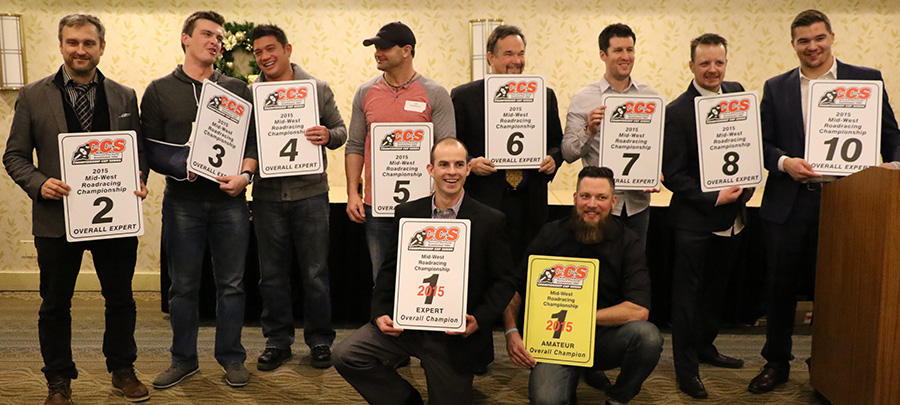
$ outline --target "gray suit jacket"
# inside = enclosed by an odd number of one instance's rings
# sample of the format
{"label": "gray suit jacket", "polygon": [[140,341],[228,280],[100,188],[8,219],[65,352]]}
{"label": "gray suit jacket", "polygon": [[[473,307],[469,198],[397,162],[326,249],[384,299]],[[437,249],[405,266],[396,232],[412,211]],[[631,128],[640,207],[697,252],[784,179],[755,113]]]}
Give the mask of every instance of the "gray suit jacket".
{"label": "gray suit jacket", "polygon": [[[26,86],[20,92],[15,105],[15,113],[3,159],[6,170],[15,182],[22,187],[33,201],[32,219],[33,223],[32,232],[35,237],[61,237],[65,235],[64,213],[62,201],[44,199],[41,195],[41,185],[50,178],[61,178],[58,142],[58,134],[68,132],[62,96],[58,87],[53,82],[56,73]],[[108,78],[104,78],[103,84],[108,104],[111,130],[133,130],[138,132],[138,140],[140,167],[145,181],[148,172],[143,154],[136,94],[133,89],[119,84]],[[36,165],[33,158],[35,150],[37,155]]]}

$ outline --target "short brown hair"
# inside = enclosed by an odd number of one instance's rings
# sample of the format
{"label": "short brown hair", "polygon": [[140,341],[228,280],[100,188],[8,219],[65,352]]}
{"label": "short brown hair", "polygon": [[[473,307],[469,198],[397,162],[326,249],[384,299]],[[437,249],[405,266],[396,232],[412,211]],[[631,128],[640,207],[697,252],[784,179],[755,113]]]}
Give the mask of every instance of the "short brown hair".
{"label": "short brown hair", "polygon": [[527,45],[527,43],[524,35],[519,27],[511,25],[500,25],[494,29],[488,38],[486,45],[486,50],[492,54],[496,54],[497,43],[501,40],[511,35],[518,36],[522,39],[523,43]]}
{"label": "short brown hair", "polygon": [[796,16],[792,22],[790,27],[791,31],[791,39],[795,39],[795,28],[802,27],[807,27],[819,22],[824,23],[826,30],[830,33],[832,33],[832,27],[829,18],[821,11],[813,9],[810,9],[803,11]]}
{"label": "short brown hair", "polygon": [[62,31],[64,27],[78,27],[89,23],[94,25],[97,29],[99,38],[101,44],[105,42],[105,28],[99,19],[95,16],[87,14],[71,14],[64,17],[59,21],[58,36],[60,43],[62,42]]}
{"label": "short brown hair", "polygon": [[[195,12],[188,17],[183,24],[182,33],[192,37],[197,20],[204,19],[211,21],[221,26],[225,25],[225,17],[214,11],[209,10],[205,11],[199,11]],[[182,43],[182,45],[183,52],[186,49]]]}
{"label": "short brown hair", "polygon": [[727,40],[723,37],[717,34],[713,33],[705,33],[693,39],[690,44],[691,50],[691,61],[694,61],[697,45],[722,45],[725,50],[727,55]]}

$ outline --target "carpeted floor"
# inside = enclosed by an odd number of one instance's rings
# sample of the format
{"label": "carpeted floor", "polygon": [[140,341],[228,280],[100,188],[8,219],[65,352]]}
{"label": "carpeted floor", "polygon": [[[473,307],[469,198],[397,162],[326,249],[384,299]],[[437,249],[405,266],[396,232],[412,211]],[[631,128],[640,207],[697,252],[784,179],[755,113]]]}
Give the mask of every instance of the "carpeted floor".
{"label": "carpeted floor", "polygon": [[[338,404],[361,403],[362,399],[333,369],[319,370],[309,366],[308,348],[301,344],[294,344],[294,358],[290,364],[271,372],[260,372],[255,369],[255,359],[265,346],[260,327],[245,326],[242,339],[248,354],[247,364],[252,376],[251,384],[236,390],[225,385],[222,371],[213,358],[214,329],[212,325],[202,325],[199,336],[200,372],[175,388],[152,392],[151,403],[182,404],[244,403],[249,404]],[[734,330],[720,335],[717,345],[722,353],[746,359],[745,368],[737,370],[719,369],[701,365],[701,376],[710,394],[709,398],[697,403],[710,404],[817,404],[804,360],[809,357],[811,338],[807,335],[795,336],[791,381],[770,394],[756,395],[746,392],[748,382],[765,364],[759,353],[764,341],[761,328]],[[37,315],[40,299],[37,293],[8,293],[0,293],[0,404],[40,404],[46,394],[37,334]],[[103,327],[103,300],[99,293],[77,293],[73,303],[73,353],[80,377],[73,382],[74,400],[79,404],[126,403],[120,394],[112,389],[101,350]],[[169,365],[170,328],[166,315],[159,311],[159,294],[139,292],[136,296],[138,311],[136,338],[139,350],[136,368],[138,375],[146,384]],[[497,358],[486,375],[474,378],[477,403],[527,404],[528,371],[512,365],[507,356],[502,332],[494,333]],[[675,388],[670,335],[665,333],[666,342],[662,359],[632,404],[686,404],[696,402]],[[425,394],[425,374],[414,358],[411,367],[401,368],[401,374]],[[602,403],[604,394],[582,383],[578,390],[579,401],[584,404]],[[351,329],[338,329],[337,341],[351,334]],[[613,380],[617,372],[612,371],[608,373]]]}

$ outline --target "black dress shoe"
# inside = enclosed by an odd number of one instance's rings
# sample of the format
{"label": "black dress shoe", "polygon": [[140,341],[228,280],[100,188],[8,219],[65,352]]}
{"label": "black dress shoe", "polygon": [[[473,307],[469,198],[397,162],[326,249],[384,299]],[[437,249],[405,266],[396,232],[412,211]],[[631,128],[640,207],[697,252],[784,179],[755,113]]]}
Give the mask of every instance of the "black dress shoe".
{"label": "black dress shoe", "polygon": [[323,369],[331,367],[332,364],[331,359],[331,353],[329,345],[316,345],[311,350],[311,366],[318,369]]}
{"label": "black dress shoe", "polygon": [[741,369],[744,365],[744,360],[736,358],[727,356],[718,353],[712,357],[700,356],[699,359],[700,363],[705,363],[717,367],[733,369]]}
{"label": "black dress shoe", "polygon": [[676,377],[676,382],[679,389],[686,394],[694,398],[700,399],[707,398],[708,394],[698,375],[684,379]]}
{"label": "black dress shoe", "polygon": [[275,369],[282,365],[285,361],[289,360],[292,356],[290,348],[285,349],[273,348],[266,348],[262,354],[258,358],[257,369],[261,371],[270,371]]}
{"label": "black dress shoe", "polygon": [[610,384],[610,382],[608,378],[602,370],[594,368],[589,368],[584,373],[584,381],[590,386],[598,390],[604,391]]}
{"label": "black dress shoe", "polygon": [[773,391],[777,386],[786,383],[788,380],[788,373],[783,373],[773,368],[765,367],[762,372],[757,375],[750,383],[748,387],[748,392],[759,394]]}

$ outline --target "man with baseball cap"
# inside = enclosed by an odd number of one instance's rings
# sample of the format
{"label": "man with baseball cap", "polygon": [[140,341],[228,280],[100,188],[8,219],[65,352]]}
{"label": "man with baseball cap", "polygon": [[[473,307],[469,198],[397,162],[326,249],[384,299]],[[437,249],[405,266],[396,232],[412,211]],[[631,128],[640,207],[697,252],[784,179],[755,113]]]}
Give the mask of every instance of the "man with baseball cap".
{"label": "man with baseball cap", "polygon": [[[372,181],[370,145],[371,140],[370,127],[373,122],[432,122],[434,126],[434,142],[447,137],[454,137],[456,132],[453,106],[447,90],[431,79],[417,72],[413,67],[416,39],[409,27],[399,21],[389,23],[381,28],[374,37],[363,41],[364,46],[375,46],[374,56],[379,70],[384,73],[362,84],[357,90],[354,97],[348,139],[345,152],[345,167],[347,182],[347,214],[352,221],[366,224],[366,237],[372,265],[373,283],[388,247],[393,222],[393,218],[376,218],[372,216]],[[365,166],[364,198],[359,195],[359,182]]]}

